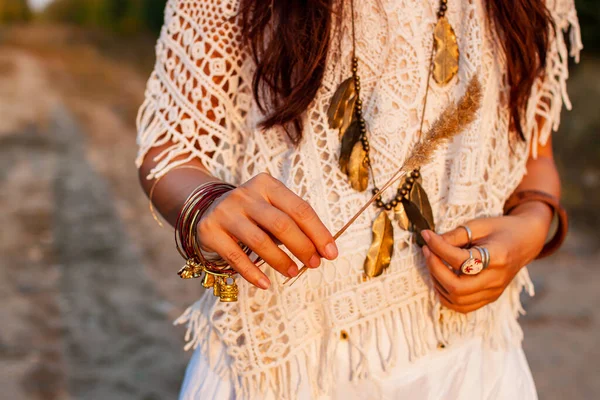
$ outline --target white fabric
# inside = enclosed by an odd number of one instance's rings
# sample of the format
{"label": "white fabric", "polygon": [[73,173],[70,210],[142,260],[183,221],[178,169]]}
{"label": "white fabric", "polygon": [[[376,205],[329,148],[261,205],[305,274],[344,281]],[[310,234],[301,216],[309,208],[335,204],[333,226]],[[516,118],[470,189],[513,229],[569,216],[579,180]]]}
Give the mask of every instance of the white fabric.
{"label": "white fabric", "polygon": [[[239,303],[219,303],[208,292],[177,321],[188,324],[187,345],[205,355],[213,372],[233,385],[238,398],[254,398],[271,390],[280,399],[298,397],[294,387],[300,384],[310,388],[312,398],[332,395],[337,355],[341,353],[351,367],[351,382],[370,381],[379,369],[386,373],[435,352],[439,343],[452,344],[479,337],[483,348],[507,351],[519,346],[523,334],[515,318],[522,311],[518,296],[522,289],[533,290],[525,268],[497,302],[465,316],[442,307],[434,294],[419,248],[414,244],[412,235],[396,227],[393,262],[381,277],[365,281],[362,272],[363,261],[371,240],[371,224],[377,212],[371,207],[338,241],[340,258],[308,273],[292,287],[281,287],[282,277],[268,267],[264,270],[274,284],[268,291],[260,291],[239,278]],[[165,25],[157,45],[157,60],[138,119],[139,165],[150,147],[169,143],[149,177],[161,176],[177,166],[197,157],[216,176],[235,185],[266,171],[310,203],[331,231],[337,231],[369,197],[369,193],[355,193],[336,164],[340,145],[337,132],[326,127],[326,110],[336,86],[349,75],[351,54],[348,10],[341,19],[341,35],[335,29],[323,84],[306,115],[304,138],[298,147],[292,146],[281,129],[263,130],[257,127],[262,117],[251,95],[253,64],[242,44],[237,14],[238,0],[172,0],[167,3]],[[430,197],[439,233],[475,218],[501,215],[505,201],[524,176],[529,144],[533,141],[545,142],[558,123],[563,101],[569,106],[566,89],[568,55],[563,34],[569,30],[573,57],[582,48],[573,0],[547,0],[556,24],[557,35],[551,45],[546,76],[534,87],[526,116],[527,144],[510,138],[504,58],[485,16],[485,0],[449,1],[448,18],[456,30],[461,52],[459,77],[446,87],[432,86],[425,115],[426,129],[449,100],[459,97],[470,77],[478,73],[484,87],[483,105],[475,122],[451,143],[437,152],[434,162],[422,168],[425,188]],[[379,185],[394,173],[415,143],[422,108],[438,0],[356,0],[359,73],[362,82],[363,112],[368,125],[373,166]],[[224,345],[227,359],[209,357],[211,347]],[[348,346],[342,346],[339,338],[342,329],[349,334]],[[536,117],[542,117],[548,122],[538,127]],[[382,349],[382,340],[392,344],[388,350]],[[483,352],[477,356],[486,359],[491,353]]]}
{"label": "white fabric", "polygon": [[[316,359],[311,360],[311,365],[299,364],[291,389],[294,396],[302,400],[316,399],[363,400],[367,399],[382,400],[412,399],[417,400],[537,400],[535,386],[521,345],[510,346],[501,350],[493,350],[484,344],[482,338],[475,337],[459,341],[445,348],[440,347],[415,361],[403,360],[387,371],[377,366],[380,357],[377,346],[367,349],[367,356],[375,367],[369,379],[359,380],[352,379],[354,361],[348,357],[350,342],[341,338],[333,359],[332,390],[326,395],[315,397],[310,382],[301,378],[310,374],[309,367],[323,372]],[[226,366],[231,363],[224,345],[213,340],[206,356],[198,348],[194,353],[186,371],[179,400],[228,400],[239,400],[247,398],[236,394],[235,386],[230,376],[217,373],[212,369],[212,365]],[[282,394],[271,388],[257,396],[247,399],[276,400],[293,397],[290,394]],[[391,342],[385,334],[379,338],[382,351],[386,352],[391,349]],[[400,344],[399,352],[407,353],[408,349],[403,337],[395,337],[395,341]],[[401,326],[404,321],[398,320],[392,323]],[[506,325],[500,329],[511,329]]]}
{"label": "white fabric", "polygon": [[[473,338],[446,349],[438,349],[408,366],[397,366],[384,375],[376,374],[368,380],[354,381],[350,380],[347,350],[342,345],[336,354],[336,360],[340,367],[331,394],[322,399],[341,400],[395,400],[399,399],[440,400],[476,399],[481,400],[538,400],[535,385],[521,346],[511,347],[502,351],[494,351],[485,348],[480,338]],[[235,394],[235,387],[229,378],[224,378],[213,372],[208,361],[201,351],[196,350],[187,368],[179,399],[184,400],[212,399],[217,400],[240,400]],[[305,400],[312,399],[311,389],[306,382],[302,382],[295,390],[297,398]],[[226,349],[222,346],[216,346],[209,351],[216,357],[226,357]],[[260,395],[260,400],[281,400],[270,390]],[[370,354],[375,359],[377,354]]]}

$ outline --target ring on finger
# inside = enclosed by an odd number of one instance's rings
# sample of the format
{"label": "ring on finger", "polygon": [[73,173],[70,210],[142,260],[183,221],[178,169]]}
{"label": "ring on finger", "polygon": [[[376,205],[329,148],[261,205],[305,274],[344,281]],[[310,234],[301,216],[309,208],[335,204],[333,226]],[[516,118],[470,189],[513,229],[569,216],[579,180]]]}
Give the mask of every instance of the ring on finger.
{"label": "ring on finger", "polygon": [[468,275],[476,275],[480,273],[483,269],[483,265],[482,260],[473,257],[472,249],[468,249],[469,254],[469,258],[466,259],[462,264],[460,269],[463,274]]}
{"label": "ring on finger", "polygon": [[490,262],[490,255],[489,251],[486,247],[480,246],[475,246],[472,248],[478,250],[481,255],[482,258],[481,258],[483,266],[482,265],[482,270],[487,268],[489,266]]}
{"label": "ring on finger", "polygon": [[472,244],[472,241],[473,237],[471,229],[467,226],[465,225],[461,225],[460,228],[462,228],[466,231],[467,235],[468,241],[467,245],[465,247],[469,248]]}

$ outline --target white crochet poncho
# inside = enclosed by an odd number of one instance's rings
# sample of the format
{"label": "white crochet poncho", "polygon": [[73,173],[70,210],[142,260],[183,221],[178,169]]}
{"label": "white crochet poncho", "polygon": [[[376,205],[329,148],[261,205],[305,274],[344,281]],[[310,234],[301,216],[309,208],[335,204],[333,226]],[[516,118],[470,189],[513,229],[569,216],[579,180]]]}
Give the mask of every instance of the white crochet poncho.
{"label": "white crochet poncho", "polygon": [[[238,278],[240,290],[238,303],[220,303],[208,292],[178,320],[188,324],[187,348],[200,348],[205,353],[214,343],[224,343],[230,360],[213,367],[216,372],[233,380],[238,391],[251,398],[268,389],[287,397],[295,379],[307,379],[314,384],[315,395],[328,393],[334,353],[342,331],[347,332],[354,379],[368,378],[372,364],[363,351],[377,345],[377,337],[405,338],[408,353],[393,348],[380,353],[379,368],[391,368],[400,358],[414,360],[434,350],[438,344],[480,335],[488,346],[501,349],[521,341],[523,335],[516,319],[522,310],[518,297],[523,288],[534,292],[526,269],[522,270],[498,301],[466,316],[441,307],[434,293],[420,251],[409,234],[395,226],[395,242],[392,263],[382,276],[364,282],[362,265],[371,240],[371,225],[377,210],[370,207],[338,241],[340,258],[308,272],[293,287],[281,286],[283,277],[269,267],[263,269],[274,284],[265,292]],[[169,0],[166,10],[166,21],[156,48],[157,61],[138,117],[139,165],[151,146],[172,143],[157,159],[158,165],[150,175],[155,178],[192,159],[199,158],[213,175],[236,185],[263,171],[269,173],[311,204],[329,229],[335,233],[371,195],[354,191],[338,168],[339,132],[328,128],[326,113],[333,91],[350,73],[351,44],[349,15],[342,22],[340,45],[332,45],[323,84],[305,116],[304,138],[298,148],[291,145],[281,129],[263,130],[257,127],[262,117],[251,95],[253,63],[241,43],[237,0]],[[484,88],[483,106],[473,124],[452,142],[437,152],[433,163],[422,168],[424,186],[430,197],[439,233],[447,231],[474,218],[501,215],[505,201],[524,176],[529,142],[545,142],[558,125],[563,103],[570,107],[566,92],[568,53],[564,35],[570,31],[571,56],[577,57],[581,46],[577,17],[572,0],[548,0],[558,33],[551,43],[546,78],[534,87],[525,117],[528,143],[510,139],[504,57],[486,19],[484,0],[450,1],[447,15],[456,32],[461,50],[459,76],[444,88],[433,83],[425,116],[425,130],[449,101],[460,96],[471,76],[478,73]],[[422,108],[438,0],[356,0],[356,20],[364,116],[369,126],[372,164],[379,184],[387,180],[414,146]],[[535,117],[542,117],[548,122],[538,127]]]}

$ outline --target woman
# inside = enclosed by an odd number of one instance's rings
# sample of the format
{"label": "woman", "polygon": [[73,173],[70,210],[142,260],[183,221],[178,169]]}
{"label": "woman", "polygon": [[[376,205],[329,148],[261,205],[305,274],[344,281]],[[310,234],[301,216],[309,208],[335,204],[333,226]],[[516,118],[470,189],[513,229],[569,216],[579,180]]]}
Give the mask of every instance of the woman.
{"label": "woman", "polygon": [[[525,266],[539,255],[548,233],[554,208],[544,197],[510,196],[532,190],[545,193],[548,199],[559,198],[559,180],[552,155],[550,131],[557,128],[565,94],[568,55],[563,35],[570,30],[571,55],[576,56],[581,46],[573,0],[492,0],[338,1],[172,0],[167,3],[165,24],[157,46],[157,61],[138,120],[140,149],[138,163],[143,185],[157,209],[173,226],[193,189],[218,180],[238,187],[217,198],[201,217],[194,232],[204,251],[216,252],[238,273],[239,302],[224,303],[207,293],[177,321],[188,324],[187,348],[195,348],[181,392],[181,399],[396,398],[429,399],[536,399],[535,387],[521,347],[522,332],[516,320],[521,310],[519,295],[523,289],[534,294]],[[373,221],[381,215],[386,225],[405,198],[383,192],[380,207],[369,207],[337,241],[333,237],[369,199],[376,182],[381,187],[398,169],[448,104],[458,101],[475,75],[482,84],[481,108],[472,112],[473,121],[418,170],[432,208],[430,226],[401,228],[403,215],[393,222],[391,262],[384,271],[365,276],[365,257],[373,246]],[[340,168],[340,133],[326,116],[339,84],[353,74],[361,77],[360,97],[350,115],[367,121],[362,146],[371,161],[367,191],[348,183],[351,172]],[[445,17],[456,34],[443,37],[433,53],[434,61],[447,49],[458,56],[458,70],[431,65],[434,32]],[[267,263],[258,268],[237,243],[246,244]],[[489,267],[474,276],[465,266],[470,259],[478,269],[488,249]],[[284,279],[297,276],[302,265],[312,268],[293,285],[283,285]]]}

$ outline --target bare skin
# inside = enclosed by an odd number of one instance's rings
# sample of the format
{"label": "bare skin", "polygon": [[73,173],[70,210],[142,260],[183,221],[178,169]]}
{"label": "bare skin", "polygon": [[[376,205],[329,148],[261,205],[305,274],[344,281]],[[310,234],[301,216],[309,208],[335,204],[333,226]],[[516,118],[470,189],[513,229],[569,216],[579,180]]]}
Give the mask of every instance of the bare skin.
{"label": "bare skin", "polygon": [[[238,240],[245,243],[271,266],[287,278],[298,275],[298,267],[275,243],[280,242],[305,265],[315,268],[320,265],[322,256],[331,261],[337,257],[338,251],[332,236],[311,207],[277,180],[266,174],[260,174],[216,201],[202,219],[198,227],[199,238],[204,248],[219,253],[244,278],[259,288],[268,289],[270,282],[266,275],[250,261],[237,244]],[[448,269],[445,262],[456,270],[469,255],[467,250],[460,248],[467,244],[467,233],[461,228],[439,235],[431,231],[424,231],[423,236],[427,242],[423,252],[437,292],[444,306],[462,313],[471,312],[497,300],[519,271],[539,254],[551,224],[552,210],[544,203],[532,202],[516,207],[509,216],[476,219],[467,223],[473,233],[473,244],[487,247],[491,254],[491,262],[488,268],[477,276],[458,276]],[[184,202],[193,189],[204,183],[218,180],[206,172],[188,169],[173,170],[162,179],[155,189],[153,202],[157,210],[173,225]],[[527,163],[527,174],[516,190],[536,189],[560,196],[560,183],[552,152],[552,145],[550,140],[546,146],[539,146],[537,159],[530,158]],[[140,180],[146,192],[150,191],[153,181],[145,178],[156,163],[152,159],[164,149],[159,147],[151,150],[140,169]],[[196,160],[187,164],[202,168],[200,161]]]}
{"label": "bare skin", "polygon": [[[454,269],[459,270],[463,261],[469,257],[468,251],[460,248],[468,244],[467,232],[462,228],[457,228],[442,235],[429,231],[424,231],[423,236],[427,243],[423,250],[427,265],[433,279],[436,292],[445,306],[461,313],[469,313],[497,300],[521,269],[535,259],[543,247],[552,219],[552,209],[546,204],[539,202],[529,202],[519,206],[506,216],[476,219],[465,223],[473,232],[473,244],[487,247],[491,255],[491,262],[488,268],[475,276],[462,275],[458,276],[445,265],[444,261]],[[538,146],[538,159],[530,157],[527,163],[527,173],[515,191],[535,189],[560,197],[560,181],[553,157],[551,140],[544,146]]]}
{"label": "bare skin", "polygon": [[[206,212],[198,225],[198,236],[203,248],[217,253],[227,261],[242,277],[259,288],[267,289],[271,282],[263,272],[253,264],[236,242],[240,241],[246,244],[268,264],[286,277],[295,277],[298,273],[298,265],[284,252],[277,246],[276,242],[281,243],[305,265],[315,269],[320,266],[322,257],[332,260],[338,256],[338,250],[331,234],[308,203],[300,198],[277,180],[264,173],[256,176],[215,201]],[[207,172],[194,169],[174,169],[162,178],[155,188],[152,201],[156,208],[171,225],[175,224],[179,212],[190,193],[200,185],[218,180]],[[153,158],[163,150],[160,146],[149,152],[139,171],[141,184],[148,194],[154,182],[145,178],[155,164]],[[200,161],[193,161],[187,164],[202,168]]]}

